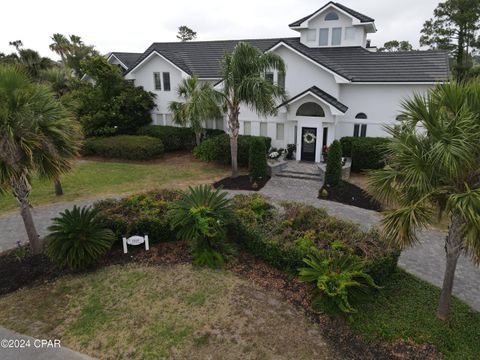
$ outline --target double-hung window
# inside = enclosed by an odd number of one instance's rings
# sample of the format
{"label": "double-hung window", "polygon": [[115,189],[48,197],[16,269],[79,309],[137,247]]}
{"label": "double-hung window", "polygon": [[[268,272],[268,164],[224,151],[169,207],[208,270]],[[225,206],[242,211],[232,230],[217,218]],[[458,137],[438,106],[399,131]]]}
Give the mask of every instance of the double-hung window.
{"label": "double-hung window", "polygon": [[328,45],[329,33],[329,28],[322,28],[320,29],[319,30],[319,46],[326,46]]}
{"label": "double-hung window", "polygon": [[171,90],[170,79],[170,73],[168,72],[164,72],[162,73],[163,79],[163,85],[164,91],[169,91]]}
{"label": "double-hung window", "polygon": [[365,124],[354,124],[354,131],[353,136],[356,137],[366,137],[367,129],[367,125]]}
{"label": "double-hung window", "polygon": [[273,84],[274,80],[274,73],[272,72],[266,72],[265,75],[265,79],[271,83]]}
{"label": "double-hung window", "polygon": [[154,89],[157,90],[161,90],[162,88],[161,84],[161,80],[160,73],[159,72],[155,72],[153,73],[154,77]]}
{"label": "double-hung window", "polygon": [[334,27],[336,28],[332,28],[332,45],[335,46],[341,45],[342,29],[341,27]]}
{"label": "double-hung window", "polygon": [[251,122],[249,121],[244,121],[244,135],[251,135]]}

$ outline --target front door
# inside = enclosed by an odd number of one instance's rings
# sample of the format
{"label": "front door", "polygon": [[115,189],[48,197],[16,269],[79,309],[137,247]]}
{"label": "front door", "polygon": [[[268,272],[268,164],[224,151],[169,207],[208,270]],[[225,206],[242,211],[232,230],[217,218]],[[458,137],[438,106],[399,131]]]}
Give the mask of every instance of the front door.
{"label": "front door", "polygon": [[308,128],[302,127],[302,135],[301,158],[302,161],[309,161],[314,162],[315,160],[316,146],[317,128]]}

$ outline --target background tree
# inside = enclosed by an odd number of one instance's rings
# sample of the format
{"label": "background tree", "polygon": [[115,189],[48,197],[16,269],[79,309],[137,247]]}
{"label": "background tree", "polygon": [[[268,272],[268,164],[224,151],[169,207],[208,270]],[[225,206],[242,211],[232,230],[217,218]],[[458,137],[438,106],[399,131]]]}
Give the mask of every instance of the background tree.
{"label": "background tree", "polygon": [[141,87],[136,87],[125,82],[120,69],[115,65],[110,64],[103,56],[92,56],[82,62],[82,71],[88,74],[95,82],[80,82],[75,90],[63,97],[65,102],[73,104],[79,120],[83,127],[86,136],[102,136],[118,134],[134,134],[142,126],[151,123],[151,110],[155,107],[154,94],[146,91]]}
{"label": "background tree", "polygon": [[183,42],[188,41],[190,41],[196,39],[197,35],[195,34],[198,34],[187,26],[183,25],[178,28],[177,39],[178,39]]}
{"label": "background tree", "polygon": [[195,75],[187,79],[184,79],[177,89],[177,95],[184,102],[178,102],[174,101],[169,104],[169,109],[173,116],[173,121],[179,125],[191,127],[195,133],[196,141],[196,145],[200,145],[201,136],[207,120],[222,118],[222,111],[218,104],[216,93],[210,83],[206,82],[201,83]]}
{"label": "background tree", "polygon": [[480,43],[477,31],[480,29],[480,1],[476,0],[449,0],[440,3],[434,11],[434,16],[425,22],[421,31],[420,45],[429,47],[435,49],[441,49],[448,50],[455,57],[454,66],[455,73],[458,79],[463,79],[467,76],[472,64],[470,56],[472,50],[478,49]]}
{"label": "background tree", "polygon": [[[433,223],[445,210],[448,214],[449,230],[445,239],[446,265],[444,280],[437,312],[437,318],[444,320],[448,318],[455,271],[458,259],[461,253],[471,257],[476,264],[480,263],[480,173],[478,166],[480,150],[480,80],[473,83],[450,83],[438,86],[426,96],[416,95],[403,103],[403,114],[405,118],[400,126],[388,128],[393,140],[387,144],[387,166],[383,169],[372,172],[369,182],[371,193],[380,201],[397,206],[397,209],[386,212],[382,222],[386,237],[402,248],[411,246],[417,242],[416,231]],[[416,131],[419,124],[426,132]]]}
{"label": "background tree", "polygon": [[36,51],[31,49],[27,49],[23,48],[23,44],[21,40],[17,40],[8,43],[16,48],[16,53],[11,53],[10,55],[6,55],[0,56],[0,63],[16,64],[24,69],[33,80],[38,80],[41,72],[52,67],[56,66],[55,62],[49,58],[40,56],[40,54]]}
{"label": "background tree", "polygon": [[54,41],[49,47],[60,56],[62,64],[66,67],[72,70],[75,75],[79,79],[83,77],[84,73],[81,66],[82,61],[90,57],[98,55],[98,53],[92,45],[85,45],[80,37],[75,35],[70,35],[68,38],[62,34],[56,33],[50,38]]}
{"label": "background tree", "polygon": [[46,85],[34,82],[18,66],[6,65],[0,65],[0,192],[12,191],[20,206],[20,210],[30,242],[32,253],[36,254],[41,252],[41,244],[32,217],[28,198],[30,193],[32,176],[36,175],[42,178],[52,179],[67,171],[71,168],[72,160],[77,156],[81,141],[81,132],[77,123],[55,97],[50,88]]}
{"label": "background tree", "polygon": [[414,50],[412,44],[408,41],[404,41],[390,40],[392,41],[385,42],[383,46],[384,47],[379,48],[378,51],[383,52],[391,52],[406,51],[410,51]]}
{"label": "background tree", "polygon": [[232,177],[238,177],[238,164],[237,159],[240,105],[249,107],[253,110],[260,116],[276,115],[277,111],[277,100],[286,101],[286,94],[283,88],[266,79],[264,75],[266,71],[273,71],[275,70],[284,75],[285,73],[285,65],[281,57],[271,52],[263,53],[252,45],[242,42],[238,42],[231,54],[225,52],[221,67],[221,74],[223,90],[220,93],[224,103],[224,107],[227,111],[231,150]]}

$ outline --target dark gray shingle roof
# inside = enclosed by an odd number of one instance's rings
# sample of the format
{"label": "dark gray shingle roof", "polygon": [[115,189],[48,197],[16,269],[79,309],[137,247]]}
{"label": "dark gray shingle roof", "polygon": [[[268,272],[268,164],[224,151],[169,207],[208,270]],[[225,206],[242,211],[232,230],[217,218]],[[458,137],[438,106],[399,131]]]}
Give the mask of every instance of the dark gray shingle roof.
{"label": "dark gray shingle roof", "polygon": [[447,80],[449,76],[448,53],[441,51],[422,51],[379,53],[372,52],[360,47],[310,48],[300,43],[300,38],[290,38],[259,39],[239,40],[205,41],[154,43],[147,49],[129,69],[130,71],[153,52],[156,51],[187,73],[195,74],[201,78],[219,78],[221,60],[225,51],[231,52],[237,43],[241,41],[250,43],[260,50],[265,51],[282,42],[317,63],[353,82],[437,82]]}
{"label": "dark gray shingle roof", "polygon": [[308,89],[296,95],[285,102],[279,105],[278,107],[281,107],[288,103],[289,103],[309,92],[310,92],[324,100],[328,103],[344,113],[348,110],[348,107],[336,99],[336,98],[322,90],[316,86],[313,86]]}
{"label": "dark gray shingle roof", "polygon": [[309,15],[306,16],[290,24],[289,27],[295,27],[299,26],[305,21],[317,13],[330,5],[334,5],[362,22],[372,22],[376,21],[372,18],[347,7],[341,4],[336,2],[330,1],[319,9]]}
{"label": "dark gray shingle roof", "polygon": [[128,69],[130,69],[132,65],[134,65],[138,59],[142,54],[143,53],[139,53],[119,52],[113,52],[110,54],[112,54],[120,60],[127,68]]}

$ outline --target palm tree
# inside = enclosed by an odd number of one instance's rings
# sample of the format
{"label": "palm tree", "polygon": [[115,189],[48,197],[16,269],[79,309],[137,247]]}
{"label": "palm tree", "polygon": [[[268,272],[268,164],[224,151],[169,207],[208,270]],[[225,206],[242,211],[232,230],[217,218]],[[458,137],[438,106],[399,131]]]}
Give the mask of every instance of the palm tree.
{"label": "palm tree", "polygon": [[223,88],[221,92],[225,108],[227,109],[231,151],[232,177],[238,176],[237,150],[239,123],[240,105],[249,107],[261,116],[275,115],[277,112],[277,99],[286,100],[286,94],[284,89],[265,78],[265,72],[275,70],[284,76],[285,72],[285,65],[281,57],[271,52],[263,53],[252,45],[240,41],[235,47],[232,53],[225,53],[222,63],[221,74]]}
{"label": "palm tree", "polygon": [[373,172],[369,181],[370,190],[377,199],[397,206],[396,210],[390,210],[385,213],[382,222],[386,236],[402,248],[414,245],[418,241],[415,232],[435,222],[435,218],[444,212],[448,213],[449,230],[445,239],[446,265],[443,285],[437,311],[437,317],[445,321],[448,317],[455,272],[458,259],[461,253],[471,257],[476,264],[480,263],[480,171],[478,166],[480,157],[480,80],[470,83],[451,83],[439,85],[424,96],[417,95],[403,102],[403,119],[400,126],[387,128],[393,138],[387,149],[387,167]]}
{"label": "palm tree", "polygon": [[178,124],[184,126],[190,126],[195,133],[196,141],[196,145],[200,144],[201,137],[206,120],[221,118],[223,116],[219,106],[216,93],[210,83],[206,82],[201,83],[195,75],[189,78],[184,79],[177,89],[177,94],[179,98],[183,99],[183,103],[174,101],[169,104],[169,109],[173,116],[173,121]]}
{"label": "palm tree", "polygon": [[10,65],[1,65],[0,70],[0,192],[12,191],[18,202],[33,254],[41,253],[41,244],[32,217],[28,198],[31,190],[31,179],[34,174],[42,178],[52,179],[69,170],[81,144],[81,133],[79,125],[70,115],[56,98],[50,88],[46,85],[33,82],[29,79],[28,75],[18,67]]}
{"label": "palm tree", "polygon": [[66,55],[70,48],[70,43],[68,39],[62,34],[58,33],[55,33],[51,38],[53,41],[53,43],[49,45],[50,50],[51,50],[57,53],[61,58],[61,62],[65,65]]}

